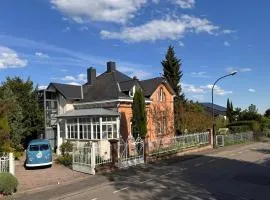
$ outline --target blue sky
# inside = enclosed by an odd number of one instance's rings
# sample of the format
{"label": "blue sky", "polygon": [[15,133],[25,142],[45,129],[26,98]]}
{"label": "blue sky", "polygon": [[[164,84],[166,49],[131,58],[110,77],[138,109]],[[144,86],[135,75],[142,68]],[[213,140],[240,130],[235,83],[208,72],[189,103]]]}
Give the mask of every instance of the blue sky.
{"label": "blue sky", "polygon": [[245,108],[252,103],[258,106],[260,113],[270,107],[269,90],[270,80],[268,76],[270,72],[269,63],[270,30],[269,23],[270,15],[269,10],[270,2],[266,0],[255,1],[237,0],[216,1],[208,0],[71,0],[29,0],[25,1],[9,0],[1,0],[0,7],[0,81],[4,81],[6,76],[21,76],[25,79],[29,77],[40,86],[46,86],[50,82],[56,82],[80,84],[86,80],[86,67],[94,66],[100,74],[105,70],[106,61],[116,61],[119,70],[132,76],[136,75],[140,80],[158,76],[162,73],[161,61],[169,45],[174,45],[177,56],[182,59],[182,68],[184,75],[181,84],[186,96],[190,99],[206,102],[211,100],[210,86],[217,78],[234,70],[239,71],[236,76],[223,79],[216,88],[215,103],[225,106],[227,98],[231,99],[235,106]]}

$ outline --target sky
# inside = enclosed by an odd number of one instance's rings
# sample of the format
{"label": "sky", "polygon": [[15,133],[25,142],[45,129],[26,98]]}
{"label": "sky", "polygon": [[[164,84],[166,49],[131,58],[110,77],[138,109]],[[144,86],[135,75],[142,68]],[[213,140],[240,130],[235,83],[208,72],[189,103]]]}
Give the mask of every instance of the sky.
{"label": "sky", "polygon": [[266,0],[236,0],[217,1],[209,0],[27,0],[23,1],[13,0],[1,0],[0,5],[0,82],[4,81],[7,76],[19,76],[26,80],[29,76],[40,88],[47,86],[51,82],[57,82],[73,84],[81,84],[86,82],[86,69],[91,66],[96,68],[98,75],[106,70],[106,61],[115,61],[118,70],[132,77],[136,76],[142,80],[162,75],[161,62],[164,58],[168,45],[173,45],[177,57],[181,59],[183,75],[181,82],[182,90],[188,99],[201,102],[211,102],[211,88],[216,79],[233,71],[237,70],[237,74],[221,80],[215,88],[214,103],[225,106],[228,97],[232,101],[235,107],[246,108],[252,103],[256,105],[262,114],[270,105],[270,81],[269,77],[270,71],[269,64],[270,28],[269,24],[270,16],[270,1]]}

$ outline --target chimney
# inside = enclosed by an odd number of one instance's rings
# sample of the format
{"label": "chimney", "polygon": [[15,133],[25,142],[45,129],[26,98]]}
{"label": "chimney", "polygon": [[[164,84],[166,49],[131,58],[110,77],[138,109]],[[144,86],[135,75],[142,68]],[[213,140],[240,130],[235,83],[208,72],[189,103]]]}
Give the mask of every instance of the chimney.
{"label": "chimney", "polygon": [[96,69],[92,67],[91,67],[87,69],[87,84],[93,85],[95,83],[96,79]]}
{"label": "chimney", "polygon": [[110,61],[108,62],[107,63],[107,73],[111,72],[116,70],[116,63],[111,61]]}

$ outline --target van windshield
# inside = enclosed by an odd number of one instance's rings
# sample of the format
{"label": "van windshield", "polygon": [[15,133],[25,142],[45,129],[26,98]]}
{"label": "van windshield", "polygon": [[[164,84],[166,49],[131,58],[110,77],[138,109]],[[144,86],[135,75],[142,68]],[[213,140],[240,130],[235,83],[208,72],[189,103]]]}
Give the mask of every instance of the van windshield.
{"label": "van windshield", "polygon": [[47,144],[42,144],[38,145],[30,145],[29,150],[30,151],[42,151],[49,150],[49,145]]}

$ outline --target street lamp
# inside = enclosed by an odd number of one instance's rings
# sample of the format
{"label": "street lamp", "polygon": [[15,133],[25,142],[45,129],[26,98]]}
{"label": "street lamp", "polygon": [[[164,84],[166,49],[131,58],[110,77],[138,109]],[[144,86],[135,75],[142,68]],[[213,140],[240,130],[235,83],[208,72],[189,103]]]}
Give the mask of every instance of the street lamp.
{"label": "street lamp", "polygon": [[214,112],[214,88],[218,81],[220,81],[220,80],[229,76],[234,76],[237,72],[238,71],[234,71],[229,74],[223,76],[217,79],[214,83],[212,87],[212,118],[213,134],[213,143],[215,146],[215,124],[214,119],[215,121]]}

